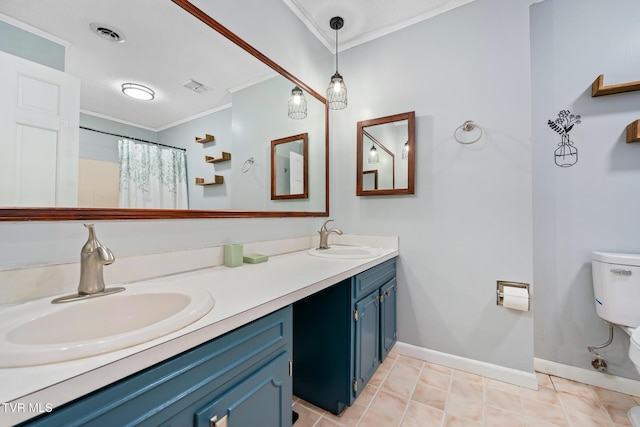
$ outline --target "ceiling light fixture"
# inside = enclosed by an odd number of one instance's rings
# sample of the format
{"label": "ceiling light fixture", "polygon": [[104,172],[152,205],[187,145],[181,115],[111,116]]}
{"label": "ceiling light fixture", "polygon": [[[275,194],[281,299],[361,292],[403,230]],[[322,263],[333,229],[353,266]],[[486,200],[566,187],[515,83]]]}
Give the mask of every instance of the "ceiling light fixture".
{"label": "ceiling light fixture", "polygon": [[139,84],[133,83],[123,83],[122,86],[122,92],[127,95],[135,99],[148,101],[149,100],[153,100],[155,96],[155,92],[151,89],[145,86]]}
{"label": "ceiling light fixture", "polygon": [[336,73],[332,76],[331,81],[327,90],[327,100],[329,109],[336,110],[347,108],[347,90],[343,78],[338,71],[338,30],[342,28],[344,24],[344,20],[340,17],[333,17],[330,21],[330,27],[336,31],[336,49],[335,53],[336,57]]}
{"label": "ceiling light fixture", "polygon": [[288,101],[288,117],[292,119],[303,119],[307,117],[307,102],[302,90],[296,85],[291,92],[291,95]]}

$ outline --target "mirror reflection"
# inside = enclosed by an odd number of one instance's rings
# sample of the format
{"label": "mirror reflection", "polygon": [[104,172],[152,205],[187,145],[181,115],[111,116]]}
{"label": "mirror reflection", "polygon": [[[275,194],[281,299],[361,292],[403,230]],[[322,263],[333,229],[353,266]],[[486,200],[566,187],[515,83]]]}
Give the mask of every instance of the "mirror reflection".
{"label": "mirror reflection", "polygon": [[[324,212],[326,208],[326,113],[325,102],[289,80],[171,2],[113,0],[109,2],[88,0],[0,0],[0,28],[0,35],[12,45],[9,53],[0,52],[2,94],[23,93],[22,106],[8,105],[0,113],[0,152],[2,179],[0,186],[0,206],[121,208],[126,207],[169,209]],[[284,135],[308,134],[308,169],[315,177],[308,183],[310,199],[283,203],[271,202],[269,141]],[[153,99],[143,101],[124,97],[122,83],[138,82],[153,90]],[[307,105],[306,116],[292,118],[288,104],[294,87],[303,92]],[[27,126],[7,120],[19,107],[38,110],[41,117]],[[98,21],[98,28],[115,28],[124,41],[115,43],[94,32]],[[53,55],[44,61],[28,57],[34,46]],[[241,169],[249,158],[253,159],[251,171]],[[28,75],[18,89],[16,75]],[[50,105],[64,105],[64,111],[50,109]],[[208,134],[214,137],[209,141],[197,142]],[[160,26],[157,22],[170,22],[171,28]],[[6,67],[17,58],[19,64]]]}
{"label": "mirror reflection", "polygon": [[414,163],[415,135],[415,112],[409,112],[390,116],[358,122],[357,129],[357,195],[414,194]]}
{"label": "mirror reflection", "polygon": [[283,199],[308,198],[308,133],[301,134],[271,141],[271,200]]}

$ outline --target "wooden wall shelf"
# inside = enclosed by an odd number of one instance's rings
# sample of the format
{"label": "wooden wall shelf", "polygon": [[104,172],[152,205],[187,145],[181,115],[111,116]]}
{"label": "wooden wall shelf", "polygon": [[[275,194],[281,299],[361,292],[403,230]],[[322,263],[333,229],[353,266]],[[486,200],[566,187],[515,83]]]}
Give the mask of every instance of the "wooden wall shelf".
{"label": "wooden wall shelf", "polygon": [[206,182],[204,178],[195,178],[195,184],[198,185],[202,186],[211,185],[216,185],[223,184],[224,182],[224,177],[220,175],[215,175],[213,181]]}
{"label": "wooden wall shelf", "polygon": [[215,139],[214,135],[207,134],[206,133],[204,137],[195,137],[195,142],[200,143],[205,143],[214,141]]}
{"label": "wooden wall shelf", "polygon": [[640,81],[604,86],[604,75],[600,74],[597,78],[592,85],[592,97],[602,96],[623,93],[640,90]]}
{"label": "wooden wall shelf", "polygon": [[217,157],[205,156],[205,162],[210,163],[215,163],[232,160],[231,159],[231,154],[227,152],[221,152],[221,157],[215,158]]}
{"label": "wooden wall shelf", "polygon": [[626,143],[640,142],[640,120],[636,120],[628,125],[626,129]]}

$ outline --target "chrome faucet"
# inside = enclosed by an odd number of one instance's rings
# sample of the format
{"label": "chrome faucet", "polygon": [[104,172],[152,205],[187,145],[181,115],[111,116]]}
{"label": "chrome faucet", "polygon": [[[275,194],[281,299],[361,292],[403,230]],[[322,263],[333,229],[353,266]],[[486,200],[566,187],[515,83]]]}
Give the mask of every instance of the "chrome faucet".
{"label": "chrome faucet", "polygon": [[335,228],[327,229],[326,225],[334,220],[330,219],[325,221],[321,228],[318,232],[320,236],[320,241],[319,245],[317,249],[320,250],[329,249],[328,242],[328,238],[330,234],[335,233],[339,235],[343,234],[342,230]]}
{"label": "chrome faucet", "polygon": [[60,297],[53,300],[52,303],[60,303],[95,297],[122,291],[126,288],[121,287],[105,288],[103,273],[103,266],[112,264],[115,260],[115,257],[111,250],[100,243],[96,237],[93,224],[83,224],[89,231],[89,236],[87,241],[83,246],[81,251],[80,270],[80,277],[77,294]]}

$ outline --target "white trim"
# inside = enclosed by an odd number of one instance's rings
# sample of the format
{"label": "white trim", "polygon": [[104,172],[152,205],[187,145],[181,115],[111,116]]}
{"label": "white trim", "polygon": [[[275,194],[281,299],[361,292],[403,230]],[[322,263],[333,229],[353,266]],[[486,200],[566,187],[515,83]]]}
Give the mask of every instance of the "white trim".
{"label": "white trim", "polygon": [[116,118],[106,115],[88,110],[81,109],[80,112],[84,114],[116,122],[146,130],[150,131],[157,132],[157,129],[150,127],[144,126],[139,124]]}
{"label": "white trim", "polygon": [[535,372],[528,372],[505,367],[437,351],[415,346],[407,343],[397,342],[393,349],[399,354],[415,358],[429,362],[472,373],[500,381],[534,390],[538,390],[538,382]]}
{"label": "white trim", "polygon": [[535,370],[543,373],[568,379],[615,391],[640,397],[640,381],[638,381],[577,367],[563,364],[543,359],[535,358],[534,363]]}
{"label": "white trim", "polygon": [[274,71],[245,83],[228,89],[228,92],[232,94],[240,90],[245,89],[254,85],[271,79],[280,75]]}
{"label": "white trim", "polygon": [[8,24],[21,29],[48,40],[61,45],[65,48],[65,52],[72,45],[70,42],[52,34],[37,28],[4,14],[0,13],[0,19]]}
{"label": "white trim", "polygon": [[[472,2],[473,0],[451,0],[428,10],[420,14],[393,25],[389,25],[379,28],[367,33],[354,37],[349,42],[339,43],[338,48],[338,53],[392,33],[459,7]],[[285,4],[304,24],[308,29],[332,54],[336,55],[335,40],[328,39],[321,30],[319,30],[313,18],[307,15],[302,7],[297,4],[295,0],[282,0]]]}
{"label": "white trim", "polygon": [[224,105],[208,110],[202,112],[186,118],[177,121],[163,126],[157,129],[158,132],[168,129],[181,124],[186,123],[199,118],[233,107],[231,103],[229,103]]}
{"label": "white trim", "polygon": [[321,31],[314,25],[313,20],[303,12],[302,8],[297,5],[294,0],[282,0],[285,4],[303,23],[312,34],[333,54],[335,54],[335,44],[325,38]]}

